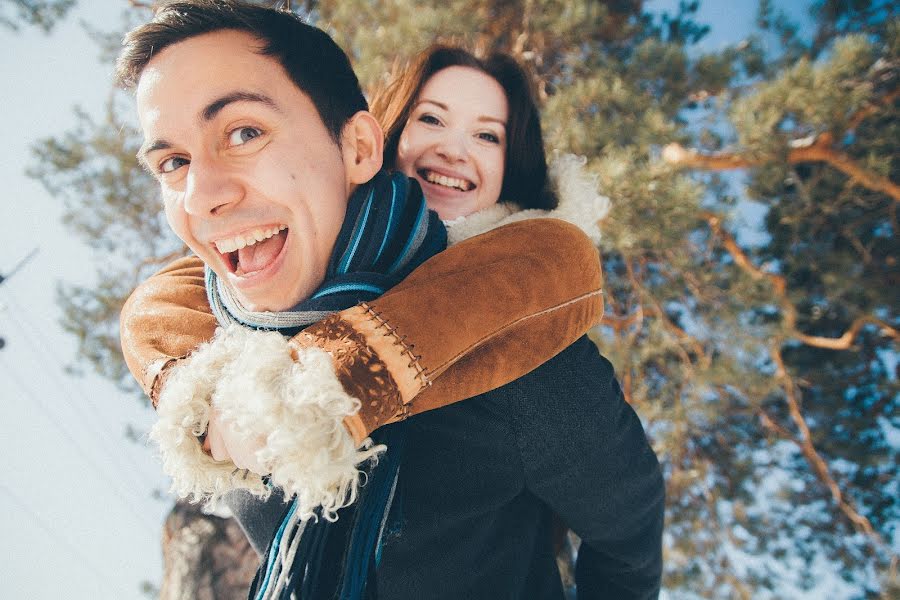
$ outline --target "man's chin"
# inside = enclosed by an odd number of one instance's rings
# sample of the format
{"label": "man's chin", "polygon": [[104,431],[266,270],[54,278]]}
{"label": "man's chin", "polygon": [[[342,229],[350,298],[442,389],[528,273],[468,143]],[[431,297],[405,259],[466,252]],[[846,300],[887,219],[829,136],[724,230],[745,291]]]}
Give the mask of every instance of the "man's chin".
{"label": "man's chin", "polygon": [[271,295],[246,293],[229,286],[234,296],[246,310],[253,312],[280,312],[289,310],[295,306],[296,302],[290,303],[284,299],[277,297],[277,295]]}
{"label": "man's chin", "polygon": [[276,285],[235,286],[233,280],[235,276],[231,275],[222,280],[244,309],[253,312],[279,312],[290,311],[312,293],[304,294],[304,290],[299,290],[281,285],[283,281],[270,282]]}

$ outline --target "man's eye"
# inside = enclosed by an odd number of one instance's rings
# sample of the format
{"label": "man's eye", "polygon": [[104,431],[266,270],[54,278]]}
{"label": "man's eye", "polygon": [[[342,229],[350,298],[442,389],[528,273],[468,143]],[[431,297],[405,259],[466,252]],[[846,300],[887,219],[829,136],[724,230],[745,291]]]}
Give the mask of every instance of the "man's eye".
{"label": "man's eye", "polygon": [[190,163],[190,161],[183,157],[176,156],[165,159],[158,167],[160,173],[170,173]]}
{"label": "man's eye", "polygon": [[440,125],[440,120],[436,117],[432,115],[428,114],[424,114],[419,117],[419,121],[431,125]]}
{"label": "man's eye", "polygon": [[228,137],[228,142],[230,146],[236,146],[241,145],[261,135],[262,133],[259,129],[252,127],[240,127],[231,132]]}
{"label": "man's eye", "polygon": [[500,140],[498,136],[492,133],[488,132],[482,132],[477,135],[478,138],[491,143],[495,144],[499,144]]}

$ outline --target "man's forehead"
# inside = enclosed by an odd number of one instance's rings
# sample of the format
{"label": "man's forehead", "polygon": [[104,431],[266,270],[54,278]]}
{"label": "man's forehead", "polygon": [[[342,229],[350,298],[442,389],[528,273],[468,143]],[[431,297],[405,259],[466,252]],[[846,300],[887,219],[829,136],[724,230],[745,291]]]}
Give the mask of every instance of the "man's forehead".
{"label": "man's forehead", "polygon": [[144,130],[160,125],[162,119],[193,119],[215,101],[235,92],[241,92],[248,98],[266,98],[271,106],[280,93],[295,86],[275,59],[259,53],[259,41],[248,33],[226,30],[192,37],[165,48],[149,62],[139,77],[136,88],[136,98],[139,119]]}
{"label": "man's forehead", "polygon": [[236,78],[244,81],[255,80],[260,83],[274,83],[283,78],[289,80],[280,63],[273,57],[262,53],[262,43],[249,33],[232,30],[222,30],[193,36],[165,47],[150,59],[142,71],[137,81],[136,92],[139,96],[162,85],[177,87],[186,87],[200,83],[207,87],[215,86],[218,81],[227,86],[229,78]]}

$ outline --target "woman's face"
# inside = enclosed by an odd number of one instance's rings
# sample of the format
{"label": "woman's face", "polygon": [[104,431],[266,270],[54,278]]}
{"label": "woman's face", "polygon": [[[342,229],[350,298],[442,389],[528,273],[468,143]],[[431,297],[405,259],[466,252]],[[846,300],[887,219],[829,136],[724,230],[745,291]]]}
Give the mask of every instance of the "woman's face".
{"label": "woman's face", "polygon": [[502,188],[506,150],[506,124],[508,120],[508,103],[504,90],[496,80],[481,71],[469,67],[453,66],[437,72],[423,86],[400,138],[396,163],[399,170],[419,181],[428,204],[444,221],[471,214],[497,202]]}

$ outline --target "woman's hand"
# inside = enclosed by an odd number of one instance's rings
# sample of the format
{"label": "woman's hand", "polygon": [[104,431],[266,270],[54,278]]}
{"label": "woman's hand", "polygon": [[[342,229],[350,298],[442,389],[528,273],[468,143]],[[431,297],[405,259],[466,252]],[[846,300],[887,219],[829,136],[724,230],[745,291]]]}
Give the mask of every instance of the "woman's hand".
{"label": "woman's hand", "polygon": [[216,461],[232,461],[236,467],[262,475],[269,474],[257,457],[257,453],[265,444],[265,440],[260,436],[254,438],[240,433],[235,428],[232,422],[223,419],[219,411],[213,406],[211,410],[209,423],[203,447]]}

